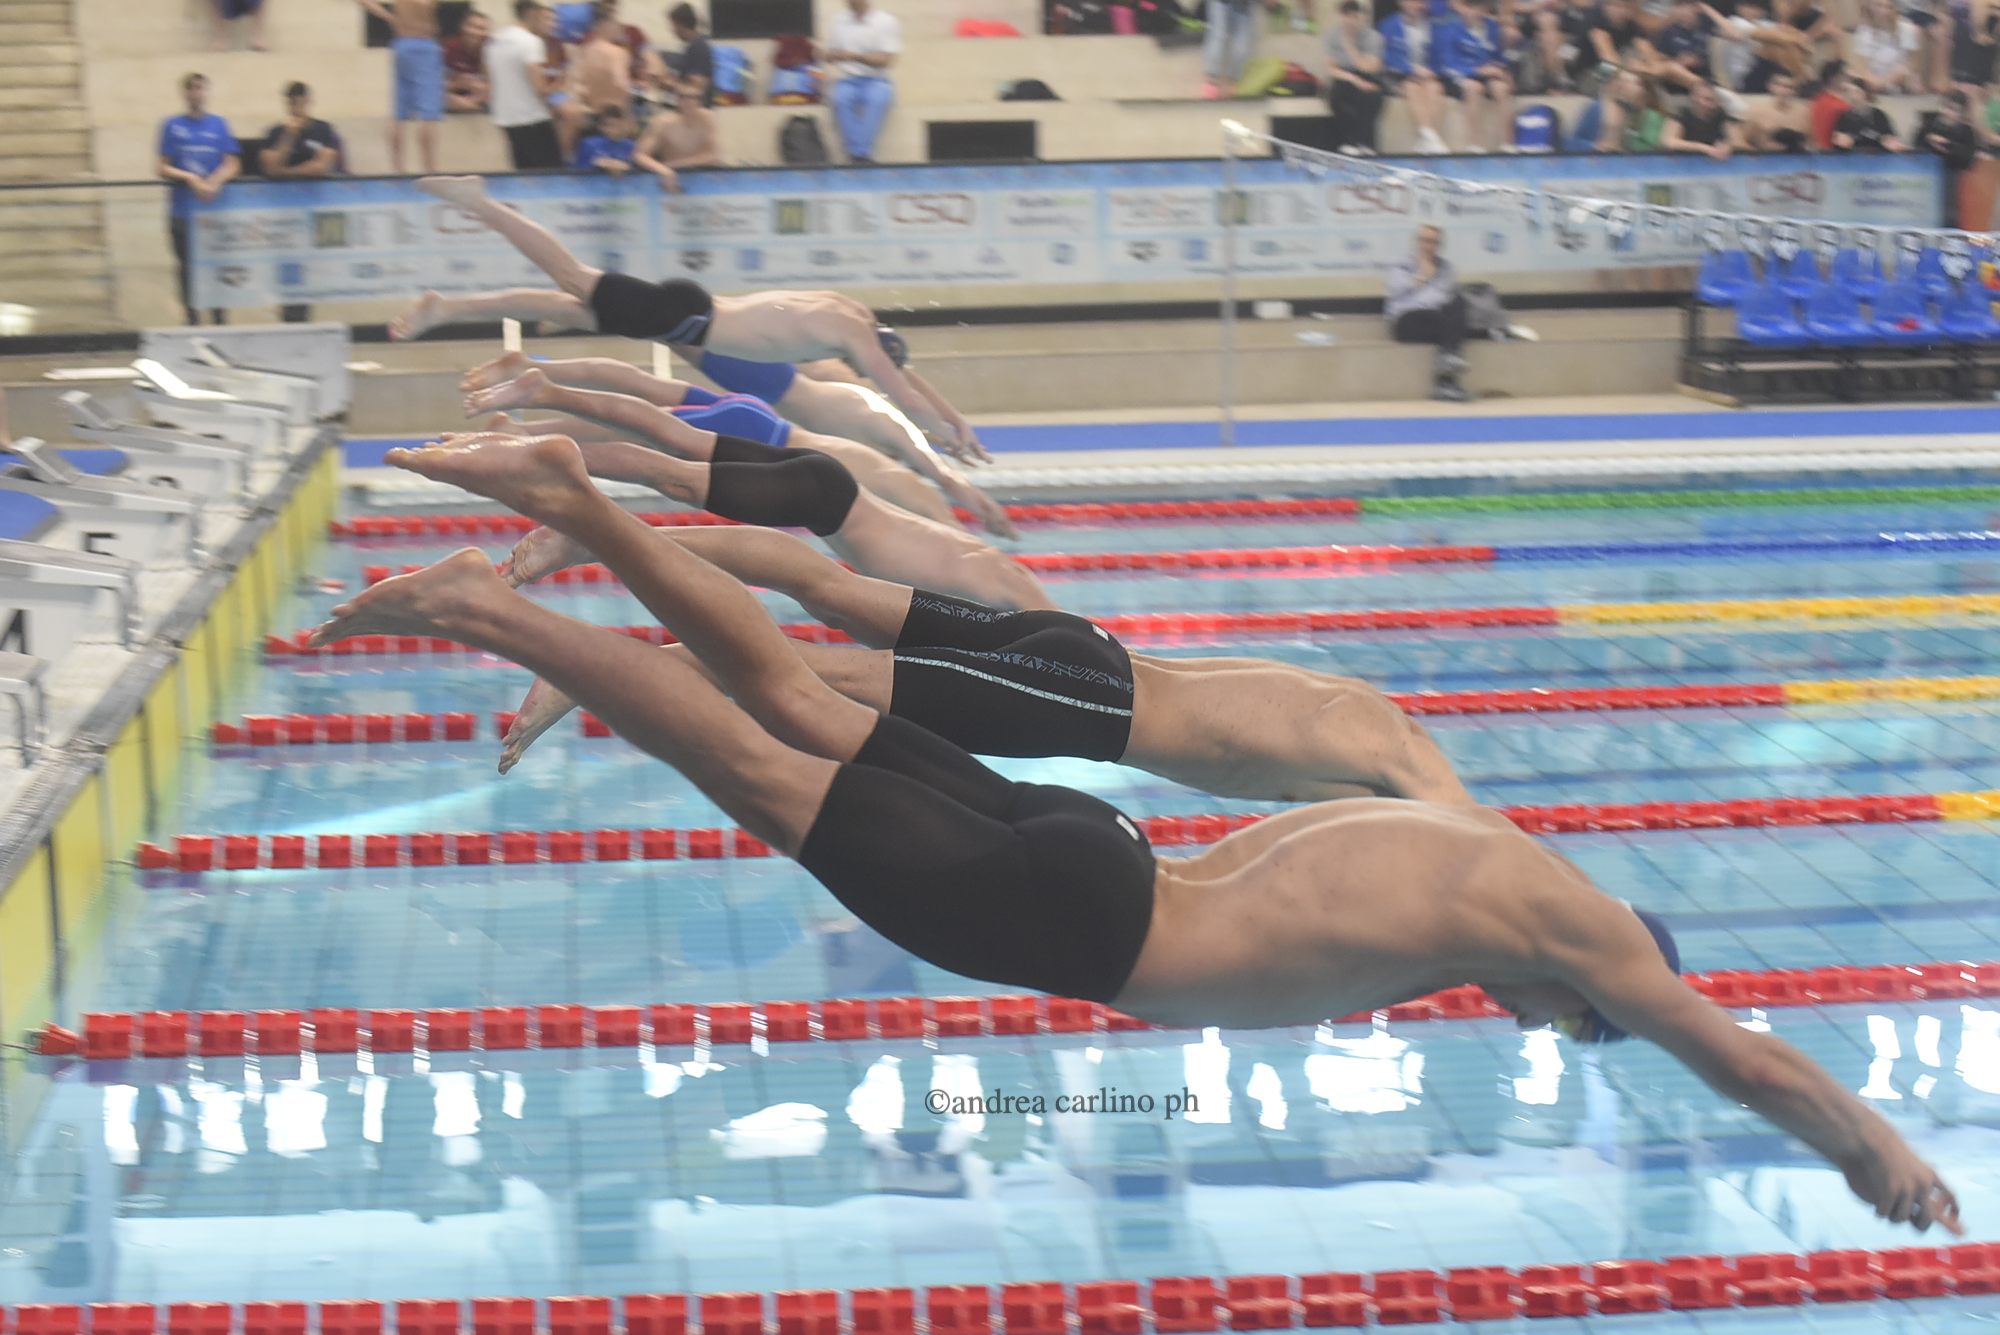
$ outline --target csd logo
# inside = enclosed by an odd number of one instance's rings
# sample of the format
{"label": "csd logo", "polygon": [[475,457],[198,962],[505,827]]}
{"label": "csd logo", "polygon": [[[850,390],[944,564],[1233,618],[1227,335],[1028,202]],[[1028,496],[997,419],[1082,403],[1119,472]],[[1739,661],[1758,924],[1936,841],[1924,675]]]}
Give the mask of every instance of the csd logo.
{"label": "csd logo", "polygon": [[933,226],[968,227],[975,221],[977,208],[975,199],[967,193],[899,193],[889,196],[889,216],[894,223],[904,226]]}
{"label": "csd logo", "polygon": [[1370,181],[1335,185],[1330,188],[1329,197],[1331,207],[1335,213],[1346,216],[1391,214],[1406,215],[1413,211],[1414,193],[1406,183],[1387,181]]}
{"label": "csd logo", "polygon": [[1778,175],[1749,177],[1747,184],[1748,195],[1754,205],[1770,207],[1800,203],[1814,205],[1822,203],[1826,197],[1827,189],[1825,178],[1816,172],[1795,172]]}

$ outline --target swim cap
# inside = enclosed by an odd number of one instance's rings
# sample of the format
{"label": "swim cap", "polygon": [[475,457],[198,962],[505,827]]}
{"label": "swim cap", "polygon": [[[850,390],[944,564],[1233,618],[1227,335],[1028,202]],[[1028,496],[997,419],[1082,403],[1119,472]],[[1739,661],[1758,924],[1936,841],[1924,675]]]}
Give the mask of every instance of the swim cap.
{"label": "swim cap", "polygon": [[[1579,1042],[1602,1043],[1622,1041],[1630,1037],[1628,1032],[1611,1023],[1593,1007],[1588,1007],[1580,1016],[1567,1017],[1556,1024],[1558,1029]],[[1677,976],[1680,972],[1680,954],[1672,931],[1658,915],[1627,905],[1651,934],[1669,970]]]}
{"label": "swim cap", "polygon": [[906,339],[891,327],[883,325],[877,327],[877,334],[880,345],[899,369],[907,366],[910,356],[909,346]]}

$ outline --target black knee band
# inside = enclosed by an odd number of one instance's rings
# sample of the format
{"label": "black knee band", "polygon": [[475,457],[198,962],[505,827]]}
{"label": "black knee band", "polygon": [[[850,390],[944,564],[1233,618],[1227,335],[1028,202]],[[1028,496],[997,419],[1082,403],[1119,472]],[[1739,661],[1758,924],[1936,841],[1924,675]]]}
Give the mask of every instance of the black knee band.
{"label": "black knee band", "polygon": [[604,273],[589,297],[600,331],[624,337],[695,346],[705,343],[714,312],[713,296],[701,285],[681,278],[657,284],[622,273]]}
{"label": "black knee band", "polygon": [[837,533],[845,523],[860,491],[848,469],[830,457],[810,451],[772,451],[784,457],[772,462],[715,462],[710,467],[706,508],[713,514],[741,522],[770,527],[803,527],[822,537]]}

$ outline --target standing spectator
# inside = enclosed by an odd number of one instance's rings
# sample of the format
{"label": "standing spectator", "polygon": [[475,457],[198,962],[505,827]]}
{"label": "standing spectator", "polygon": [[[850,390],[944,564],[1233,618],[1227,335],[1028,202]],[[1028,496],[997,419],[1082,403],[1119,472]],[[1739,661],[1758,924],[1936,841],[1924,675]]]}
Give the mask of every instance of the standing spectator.
{"label": "standing spectator", "polygon": [[483,62],[484,49],[491,35],[490,22],[481,11],[474,9],[467,12],[457,34],[444,40],[443,49],[446,77],[445,92],[447,109],[452,112],[484,112],[487,108],[489,90]]}
{"label": "standing spectator", "polygon": [[213,48],[219,52],[231,49],[231,25],[240,20],[248,19],[248,46],[250,50],[262,52],[268,49],[265,40],[264,0],[213,0],[212,20],[213,24]]}
{"label": "standing spectator", "polygon": [[1395,342],[1434,346],[1432,399],[1463,403],[1471,397],[1458,380],[1467,365],[1461,351],[1467,336],[1467,309],[1453,265],[1441,255],[1443,232],[1436,225],[1424,224],[1417,229],[1414,253],[1391,266],[1387,274],[1384,312]]}
{"label": "standing spectator", "polygon": [[848,12],[835,17],[821,58],[840,76],[831,96],[832,112],[850,162],[873,163],[877,139],[895,97],[894,88],[886,73],[901,50],[900,24],[894,17],[874,6],[871,0],[848,0]]}
{"label": "standing spectator", "polygon": [[1505,53],[1501,26],[1494,16],[1495,0],[1464,0],[1459,16],[1441,27],[1437,66],[1449,95],[1464,102],[1468,151],[1483,152],[1511,146],[1514,88]]}
{"label": "standing spectator", "polygon": [[547,69],[549,51],[540,33],[549,26],[553,13],[537,0],[515,0],[515,22],[497,32],[485,45],[484,58],[492,119],[508,138],[511,164],[515,171],[560,168],[564,160],[549,99],[556,89]]}
{"label": "standing spectator", "polygon": [[1958,226],[1957,205],[1960,184],[1964,171],[1974,162],[1978,149],[1977,135],[1971,122],[1969,101],[1961,90],[1951,88],[1941,98],[1938,112],[1921,130],[1918,139],[1918,149],[1934,154],[1941,160],[1945,178],[1943,226]]}
{"label": "standing spectator", "polygon": [[1377,124],[1384,100],[1382,38],[1367,22],[1361,0],[1342,0],[1336,21],[1329,25],[1325,39],[1334,142],[1342,152],[1376,153],[1377,147]]}
{"label": "standing spectator", "polygon": [[[311,116],[311,91],[304,82],[292,82],[284,91],[285,119],[267,130],[257,161],[264,177],[273,180],[321,178],[344,171],[342,140],[331,124]],[[288,323],[306,323],[312,318],[310,305],[298,304],[281,306],[281,319]]]}
{"label": "standing spectator", "polygon": [[1212,99],[1231,97],[1255,48],[1259,8],[1276,10],[1278,0],[1207,0],[1205,13],[1206,27],[1204,46],[1205,97]]}
{"label": "standing spectator", "polygon": [[714,106],[714,56],[709,40],[702,35],[698,16],[693,6],[684,0],[668,11],[668,20],[677,41],[681,43],[682,49],[673,60],[674,71],[684,86],[691,82],[698,88],[703,107]]}
{"label": "standing spectator", "polygon": [[[241,171],[240,146],[223,117],[207,111],[209,83],[204,75],[190,72],[181,82],[186,112],[163,121],[158,141],[156,175],[172,184],[169,232],[177,262],[179,292],[187,325],[197,325],[201,321],[191,303],[191,277],[188,266],[194,202],[212,202]],[[227,323],[223,311],[218,307],[210,310],[212,324]]]}
{"label": "standing spectator", "polygon": [[1639,72],[1649,72],[1659,57],[1648,38],[1631,0],[1604,0],[1586,35],[1590,53],[1594,58],[1600,78],[1608,78],[1611,73],[1621,68],[1630,67]]}
{"label": "standing spectator", "polygon": [[679,81],[677,110],[656,113],[632,158],[634,165],[655,175],[664,191],[675,192],[680,189],[678,169],[721,165],[718,127],[715,112],[704,104],[698,82],[690,77]]}
{"label": "standing spectator", "polygon": [[1966,91],[1969,100],[1980,96],[1980,90],[1993,81],[1995,66],[1996,34],[2000,34],[2000,11],[1970,0],[1949,0],[1950,34],[1948,41],[1948,74],[1951,83]]}
{"label": "standing spectator", "polygon": [[[1753,93],[1753,81],[1761,78],[1767,91],[1771,76],[1760,66],[1763,35],[1772,25],[1766,0],[1737,0],[1733,15],[1725,15],[1709,4],[1702,4],[1703,15],[1717,28],[1717,39],[1713,47],[1715,70],[1721,84],[1737,92]],[[1798,80],[1793,79],[1795,93]]]}
{"label": "standing spectator", "polygon": [[1691,88],[1703,81],[1714,82],[1710,51],[1719,28],[1699,0],[1674,0],[1667,22],[1656,31],[1651,40],[1660,60],[1659,76],[1682,87]]}
{"label": "standing spectator", "polygon": [[1837,120],[1830,136],[1830,147],[1837,152],[1903,152],[1907,147],[1896,135],[1893,123],[1875,101],[1876,94],[1871,84],[1847,75],[1844,95],[1853,103]]}
{"label": "standing spectator", "polygon": [[1899,13],[1894,0],[1864,0],[1862,18],[1852,37],[1855,74],[1876,91],[1895,93],[1913,91],[1922,85],[1919,62],[1922,44],[1917,25]]}
{"label": "standing spectator", "polygon": [[1749,113],[1745,123],[1746,146],[1753,152],[1802,154],[1809,151],[1810,112],[1807,104],[1798,98],[1796,80],[1781,71],[1770,79],[1767,99]]}
{"label": "standing spectator", "polygon": [[1581,88],[1598,62],[1587,35],[1598,14],[1589,0],[1552,0],[1533,10],[1525,18],[1525,35],[1530,48],[1527,86],[1536,92],[1558,93]]}
{"label": "standing spectator", "polygon": [[1740,144],[1737,127],[1729,118],[1713,83],[1703,82],[1694,85],[1682,110],[1664,129],[1661,145],[1666,151],[1699,153],[1717,161],[1726,161]]}
{"label": "standing spectator", "polygon": [[387,136],[393,173],[405,173],[405,125],[415,123],[419,157],[426,175],[437,173],[437,125],[443,119],[446,80],[443,49],[439,41],[436,0],[357,0],[366,11],[390,25],[395,35],[391,46],[394,65],[394,110]]}
{"label": "standing spectator", "polygon": [[618,18],[616,5],[599,2],[594,7],[590,30],[571,67],[571,90],[586,117],[593,117],[612,107],[624,108],[629,114],[632,106],[631,54],[625,44],[624,26]]}
{"label": "standing spectator", "polygon": [[626,107],[614,104],[601,111],[596,118],[595,132],[582,138],[573,162],[577,168],[621,176],[630,172],[634,165],[636,126],[631,111]]}
{"label": "standing spectator", "polygon": [[1390,91],[1401,94],[1417,129],[1417,150],[1423,153],[1449,153],[1449,148],[1441,133],[1445,99],[1445,89],[1435,70],[1439,37],[1425,0],[1398,0],[1399,8],[1378,25],[1383,42],[1382,63]]}

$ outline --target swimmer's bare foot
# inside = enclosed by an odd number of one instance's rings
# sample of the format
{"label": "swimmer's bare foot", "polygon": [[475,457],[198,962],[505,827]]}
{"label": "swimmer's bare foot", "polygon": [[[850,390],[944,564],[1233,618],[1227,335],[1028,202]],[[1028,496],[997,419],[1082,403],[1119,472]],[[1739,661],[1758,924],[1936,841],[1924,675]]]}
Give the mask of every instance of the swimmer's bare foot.
{"label": "swimmer's bare foot", "polygon": [[444,296],[433,290],[427,290],[387,325],[391,340],[404,341],[416,339],[438,325],[447,322],[447,306]]}
{"label": "swimmer's bare foot", "polygon": [[416,183],[417,188],[440,199],[473,213],[492,201],[482,176],[440,176],[421,177]]}
{"label": "swimmer's bare foot", "polygon": [[575,702],[545,681],[537,678],[522,701],[513,721],[503,739],[503,747],[498,767],[500,774],[506,774],[519,763],[527,748],[557,722],[576,707]]}
{"label": "swimmer's bare foot", "polygon": [[512,349],[466,372],[461,381],[461,391],[467,394],[492,387],[518,377],[532,363],[526,353]]}
{"label": "swimmer's bare foot", "polygon": [[449,635],[509,591],[482,551],[468,547],[423,570],[386,579],[350,601],[335,607],[328,620],[310,633],[309,642],[316,647],[353,636],[373,634],[418,635]]}
{"label": "swimmer's bare foot", "polygon": [[542,396],[550,384],[544,372],[538,367],[528,367],[515,378],[465,395],[465,410],[468,417],[484,411],[538,407]]}
{"label": "swimmer's bare foot", "polygon": [[510,586],[517,588],[534,583],[564,569],[594,561],[594,555],[581,544],[553,529],[543,526],[532,530],[521,538],[499,567],[499,573]]}
{"label": "swimmer's bare foot", "polygon": [[495,412],[486,418],[479,428],[481,432],[491,434],[502,434],[520,437],[525,437],[533,433],[528,424],[518,421],[505,412]]}
{"label": "swimmer's bare foot", "polygon": [[578,501],[602,500],[591,483],[575,441],[561,435],[519,437],[497,433],[447,434],[441,441],[416,449],[392,449],[384,456],[387,463],[432,479],[457,485],[543,523],[559,526],[577,510]]}

